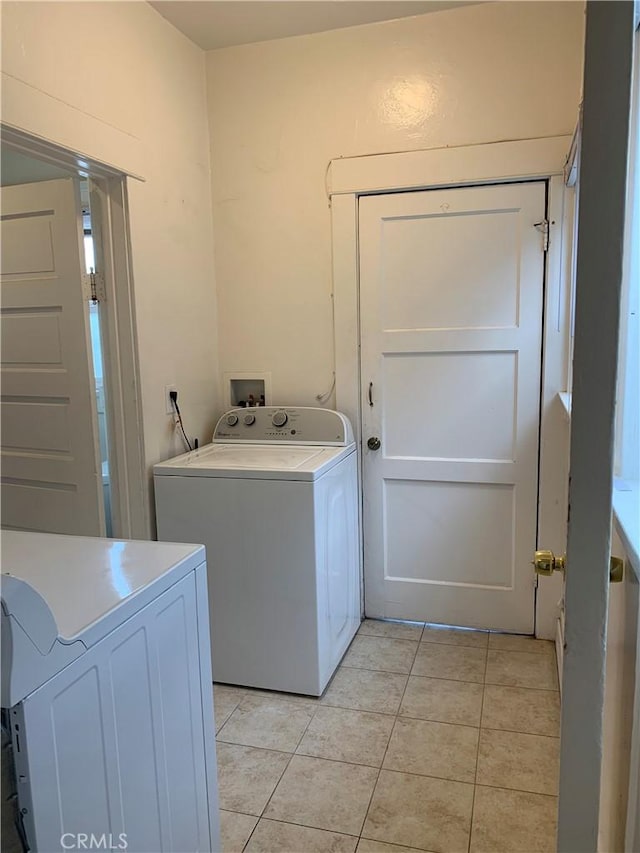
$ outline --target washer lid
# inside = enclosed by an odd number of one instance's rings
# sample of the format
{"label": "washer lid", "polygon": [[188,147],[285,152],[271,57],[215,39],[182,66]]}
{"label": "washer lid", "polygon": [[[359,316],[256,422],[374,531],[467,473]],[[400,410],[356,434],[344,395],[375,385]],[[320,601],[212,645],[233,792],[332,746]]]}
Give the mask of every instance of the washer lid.
{"label": "washer lid", "polygon": [[8,616],[13,616],[41,654],[46,654],[56,640],[62,643],[72,643],[80,639],[85,646],[92,645],[205,560],[203,546],[137,541],[122,541],[78,536],[2,531],[2,611]]}
{"label": "washer lid", "polygon": [[188,476],[268,479],[315,480],[356,449],[354,444],[344,447],[286,446],[271,444],[228,444],[218,443],[209,445],[154,466],[155,476]]}

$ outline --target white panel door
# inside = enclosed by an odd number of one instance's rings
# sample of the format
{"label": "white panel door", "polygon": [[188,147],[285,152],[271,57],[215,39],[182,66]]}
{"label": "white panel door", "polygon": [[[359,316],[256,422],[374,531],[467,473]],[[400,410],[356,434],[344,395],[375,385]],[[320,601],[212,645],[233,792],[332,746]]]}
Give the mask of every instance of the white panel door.
{"label": "white panel door", "polygon": [[[529,633],[533,632],[535,583],[530,557],[536,546],[539,414],[544,255],[543,236],[535,226],[545,217],[545,183],[525,183],[361,197],[359,215],[365,572],[366,614]],[[367,441],[379,437],[380,449],[369,449]]]}
{"label": "white panel door", "polygon": [[2,517],[3,527],[80,535],[105,535],[101,469],[97,442],[95,394],[89,338],[88,311],[82,295],[82,229],[78,182],[69,179],[2,188],[1,198],[2,241],[1,262],[1,341]]}

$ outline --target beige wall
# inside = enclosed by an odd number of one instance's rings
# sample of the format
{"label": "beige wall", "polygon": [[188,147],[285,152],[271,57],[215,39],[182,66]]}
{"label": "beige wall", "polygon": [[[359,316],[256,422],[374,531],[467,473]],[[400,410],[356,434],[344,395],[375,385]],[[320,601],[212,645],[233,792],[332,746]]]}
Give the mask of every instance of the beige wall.
{"label": "beige wall", "polygon": [[146,458],[149,465],[182,449],[173,432],[172,419],[165,413],[164,384],[176,384],[188,431],[204,439],[211,435],[216,398],[217,357],[215,296],[204,53],[174,29],[146,3],[3,2],[2,7],[3,120],[11,125],[143,176],[146,182],[129,181],[129,192],[135,302],[137,316]]}
{"label": "beige wall", "polygon": [[[333,366],[329,214],[324,171],[333,157],[559,134],[572,131],[578,98],[582,42],[582,3],[490,3],[396,21],[212,52],[206,58],[207,110],[204,54],[145,3],[6,2],[2,4],[3,121],[141,176],[146,182],[130,181],[129,192],[146,455],[148,465],[181,449],[164,408],[164,384],[176,384],[189,431],[205,440],[224,401],[215,386],[222,371],[272,371],[274,400],[308,405],[331,386]],[[212,177],[209,172],[209,122],[212,128]],[[216,280],[213,274],[213,237],[216,243]],[[216,281],[219,288],[219,321],[216,315]],[[213,192],[214,218],[212,225],[210,186]]]}
{"label": "beige wall", "polygon": [[314,405],[316,395],[329,389],[334,365],[332,336],[330,212],[325,191],[325,172],[330,158],[571,133],[575,123],[581,83],[583,5],[577,2],[531,3],[487,3],[390,22],[215,51],[207,54],[208,103],[212,132],[212,182],[220,324],[220,366],[221,370],[267,370],[272,372],[274,401],[287,404]]}

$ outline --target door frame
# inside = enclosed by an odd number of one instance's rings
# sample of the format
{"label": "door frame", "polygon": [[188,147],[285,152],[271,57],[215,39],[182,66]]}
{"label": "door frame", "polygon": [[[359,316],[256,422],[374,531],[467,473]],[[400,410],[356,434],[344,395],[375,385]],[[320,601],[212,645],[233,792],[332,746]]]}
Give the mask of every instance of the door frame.
{"label": "door frame", "polygon": [[[568,344],[569,281],[566,271],[570,259],[568,233],[564,215],[565,187],[563,172],[572,138],[569,134],[553,137],[337,159],[330,162],[327,179],[331,210],[335,354],[336,406],[352,420],[357,444],[361,450],[361,413],[359,331],[358,200],[362,195],[539,180],[547,181],[547,217],[551,223],[549,248],[545,261],[538,510],[538,541],[562,554],[566,544],[566,509],[568,473],[568,424],[559,393],[566,391]],[[559,600],[562,595],[562,579],[553,577],[537,588],[535,599],[535,631],[538,638],[555,639]],[[359,487],[362,500],[362,465],[359,457]],[[360,542],[363,538],[362,512],[360,518]]]}
{"label": "door frame", "polygon": [[629,139],[637,2],[595,2],[588,0],[586,10],[583,116],[581,142],[576,283],[575,335],[571,425],[571,473],[566,580],[566,620],[561,721],[558,837],[557,848],[564,853],[587,853],[598,850],[603,752],[603,714],[608,622],[616,408],[622,284],[624,280],[626,211],[628,190]]}
{"label": "door frame", "polygon": [[80,177],[90,178],[100,205],[98,216],[102,224],[101,228],[105,298],[102,304],[103,358],[105,365],[105,389],[108,406],[107,414],[112,490],[113,537],[124,539],[147,539],[150,522],[145,486],[146,476],[140,383],[127,202],[127,179],[132,176],[31,135],[3,123],[0,132],[3,145],[21,153],[59,166]]}

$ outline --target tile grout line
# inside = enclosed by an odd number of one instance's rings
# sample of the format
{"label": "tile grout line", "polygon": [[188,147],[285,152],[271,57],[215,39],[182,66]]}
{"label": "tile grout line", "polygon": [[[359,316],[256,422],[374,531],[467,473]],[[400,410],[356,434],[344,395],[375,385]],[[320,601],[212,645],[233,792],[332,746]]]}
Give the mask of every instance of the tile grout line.
{"label": "tile grout line", "polygon": [[244,852],[251,840],[262,818],[259,815],[255,824],[245,843],[242,848],[241,853],[245,853]]}
{"label": "tile grout line", "polygon": [[252,744],[249,744],[236,741],[228,741],[217,737],[216,741],[224,745],[241,747],[245,749],[250,749],[268,752],[273,752],[279,754],[292,756],[297,753],[284,749],[279,749],[274,747],[256,746]]}
{"label": "tile grout line", "polygon": [[293,757],[297,754],[296,752],[313,719],[315,718],[319,705],[314,708],[314,709],[297,743],[275,785],[263,809],[252,832],[243,848],[243,852],[245,850],[270,804],[277,789],[292,761]]}
{"label": "tile grout line", "polygon": [[256,825],[256,827],[265,814],[266,810],[268,807],[272,799],[274,794],[289,766],[293,757],[294,757],[294,753],[291,753],[288,760],[272,790],[258,818],[258,822]]}
{"label": "tile grout line", "polygon": [[[423,717],[419,717],[408,714],[398,714],[398,719],[418,722],[433,723],[438,725],[455,727],[458,728],[468,728],[478,730],[481,726],[467,723],[452,722],[448,720],[442,720]],[[460,682],[464,683],[475,684],[472,682]]]}
{"label": "tile grout line", "polygon": [[[430,853],[423,849],[405,845],[400,845],[394,842],[376,842],[376,840],[367,838],[360,835],[356,835],[342,831],[332,830],[321,827],[311,826],[293,821],[266,817],[267,818],[258,818],[256,825],[243,849],[243,851],[254,833],[258,823],[262,820],[280,824],[329,833],[335,835],[340,835],[356,841],[356,845],[361,840],[369,840],[374,842],[387,844],[392,847],[397,847],[400,849],[405,849],[419,853]],[[240,812],[233,812],[230,810],[223,810],[231,813],[244,815],[253,818],[257,816],[248,814]]]}
{"label": "tile grout line", "polygon": [[[436,719],[432,717],[423,717],[412,714],[401,713],[401,706],[408,687],[409,678],[428,678],[430,677],[408,675],[405,684],[397,711],[393,713],[373,710],[349,705],[320,705],[316,706],[294,750],[279,747],[250,744],[242,741],[226,740],[222,731],[232,714],[227,719],[220,729],[216,736],[217,741],[224,744],[268,751],[291,755],[296,754],[301,742],[309,727],[317,715],[321,708],[349,711],[356,713],[371,714],[380,717],[388,717],[440,724],[441,725],[477,729],[481,728],[492,731],[528,735],[534,737],[541,737],[553,740],[558,740],[560,736],[534,731],[529,731],[522,729],[512,729],[491,725],[484,725],[480,722],[476,725],[465,722],[454,722],[450,720]],[[483,694],[481,706],[481,716],[484,706],[485,688],[504,685],[483,684]],[[452,680],[457,684],[480,685],[480,682]],[[346,761],[343,759],[324,759],[328,760],[336,760],[361,766],[376,766],[355,762]],[[312,757],[324,758],[324,756],[307,756]],[[299,705],[297,707],[303,708],[309,706]],[[452,679],[434,679],[448,681]],[[552,691],[537,691],[548,693]]]}
{"label": "tile grout line", "polygon": [[[269,797],[263,808],[256,824],[243,848],[243,851],[249,843],[255,831],[263,817],[284,775],[289,767],[298,747],[317,711],[317,707],[310,717],[305,728],[296,745],[293,752],[289,754],[289,759],[286,764],[276,782]],[[284,752],[281,750],[272,750],[275,751]]]}
{"label": "tile grout line", "polygon": [[551,735],[534,732],[519,730],[515,729],[497,728],[494,726],[490,726],[487,725],[479,727],[487,731],[491,731],[510,734],[519,734],[533,737],[546,738],[550,740],[559,740],[561,735]]}
{"label": "tile grout line", "polygon": [[547,797],[554,800],[558,800],[558,794],[549,794],[549,793],[520,788],[509,788],[504,786],[494,784],[482,783],[476,786],[477,787],[503,791],[514,793],[520,793],[529,794],[535,796]]}
{"label": "tile grout line", "polygon": [[[536,687],[525,685],[502,682],[493,682],[471,681],[468,679],[458,679],[451,677],[445,678],[441,676],[427,675],[417,675],[410,672],[401,672],[397,670],[391,670],[373,669],[366,667],[357,667],[346,664],[341,664],[341,668],[348,669],[354,669],[369,672],[378,672],[399,675],[408,675],[412,677],[430,679],[468,683],[480,684],[487,683],[493,686],[512,687],[517,689],[534,690],[541,691],[547,693],[560,693],[557,688]],[[443,644],[430,644],[442,646]],[[457,648],[454,646],[449,646],[449,648]],[[459,648],[471,648],[469,647],[456,647]]]}
{"label": "tile grout line", "polygon": [[[257,747],[250,745],[225,741],[216,734],[216,741],[222,743],[229,745],[252,749],[260,749],[286,755],[290,755],[275,784],[271,793],[257,818],[256,824],[242,849],[244,851],[249,843],[272,798],[274,793],[290,764],[295,752],[289,753],[285,750],[278,750],[266,747]],[[241,696],[236,706],[220,729],[220,733],[232,715],[238,708],[244,699],[255,694],[247,690]],[[304,732],[315,715],[315,710],[305,728]],[[272,699],[277,697],[268,697]],[[250,816],[256,817],[254,814]],[[304,708],[304,705],[299,706]]]}
{"label": "tile grout line", "polygon": [[[237,708],[244,697],[245,693],[242,693],[238,701],[229,714],[221,724],[219,728],[216,726],[215,719],[215,709],[214,712],[214,727],[215,729],[214,734],[217,741],[219,732],[221,731]],[[215,688],[217,682],[212,682],[212,687]],[[214,710],[215,708],[215,696],[214,698]],[[228,685],[218,685],[221,686],[230,686]],[[215,689],[213,692],[215,693]]]}
{"label": "tile grout line", "polygon": [[[291,759],[295,756],[303,758],[308,758],[318,761],[339,764],[344,764],[355,767],[365,768],[373,770],[385,770],[385,772],[411,776],[417,778],[425,778],[455,783],[455,784],[476,786],[476,783],[444,776],[439,776],[408,770],[400,770],[392,768],[386,768],[338,759],[315,756],[300,755],[293,753],[280,753],[289,756],[288,768]],[[508,787],[504,785],[492,784],[483,782],[478,784],[479,787],[487,787],[518,792],[536,794],[553,797],[557,797],[557,794],[550,794],[525,788]],[[287,768],[285,770],[279,778],[276,788]],[[223,811],[236,811],[226,807]],[[251,749],[263,749],[254,747],[244,747]],[[241,814],[249,814],[246,812],[235,812]],[[383,762],[386,755],[386,749],[383,758]],[[260,817],[265,816],[262,813]],[[237,744],[232,745],[243,746]]]}
{"label": "tile grout line", "polygon": [[[375,782],[372,789],[360,829],[358,841],[358,847],[370,811],[373,800],[390,744],[397,723],[400,716],[400,712],[411,674],[420,645],[420,640],[417,645],[401,697],[396,710],[394,722],[390,732]],[[423,626],[421,635],[421,638],[424,632],[424,624]]]}
{"label": "tile grout line", "polygon": [[482,733],[482,722],[484,710],[484,704],[486,692],[486,680],[488,665],[489,643],[489,637],[487,637],[487,643],[485,659],[485,664],[483,678],[483,686],[478,733],[478,740],[476,754],[476,763],[474,777],[474,783],[470,821],[469,830],[468,849],[468,853],[471,853],[471,849],[473,830],[475,803],[478,781],[477,783],[478,773],[480,744]]}
{"label": "tile grout line", "polygon": [[294,750],[294,754],[296,754],[299,747],[312,722],[315,718],[321,705],[318,704],[314,709],[296,745]]}
{"label": "tile grout line", "polygon": [[341,835],[359,842],[360,836],[345,832],[341,830],[340,831],[317,826],[311,826],[307,824],[298,823],[292,820],[285,820],[278,818],[262,817],[258,819],[258,823],[263,820],[286,825],[298,827],[304,829],[309,829],[322,832],[330,833],[336,835]]}
{"label": "tile grout line", "polygon": [[[391,670],[373,669],[365,667],[357,667],[344,664],[341,666],[346,669],[354,669],[369,672],[379,672],[391,674],[408,676],[420,678],[434,678],[438,680],[456,681],[457,682],[482,684],[483,682],[480,681],[474,682],[467,679],[446,678],[435,676],[414,675],[411,670],[407,671]],[[503,686],[513,686],[511,685],[500,685]],[[456,647],[448,647],[452,649]]]}
{"label": "tile grout line", "polygon": [[347,710],[365,714],[371,714],[384,717],[392,717],[396,716],[396,712],[382,711],[377,711],[367,708],[357,707],[353,707],[349,705],[335,705],[327,704],[320,707],[338,710]]}

